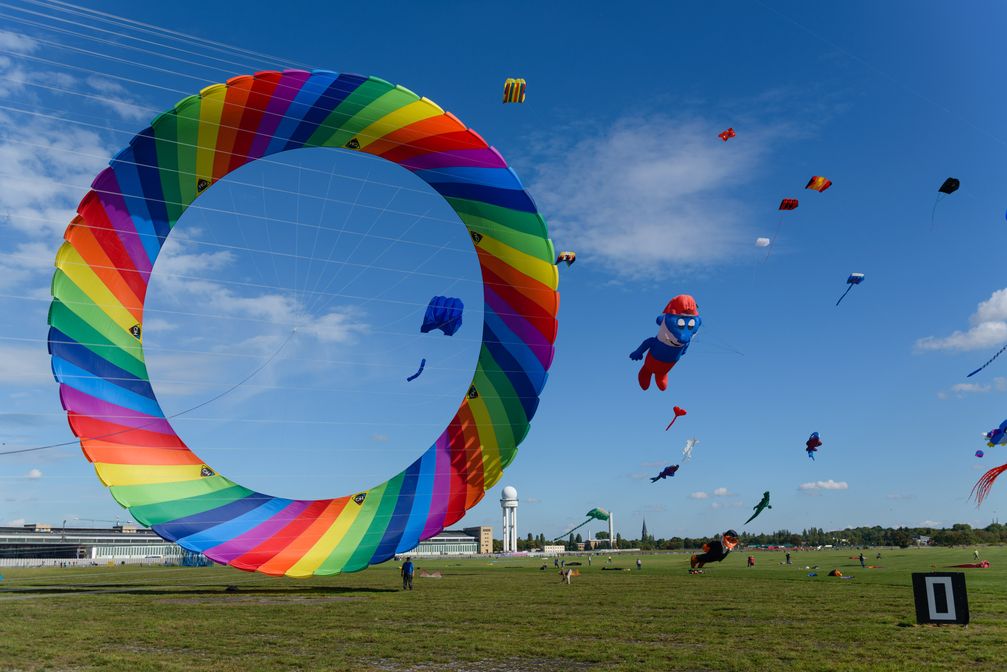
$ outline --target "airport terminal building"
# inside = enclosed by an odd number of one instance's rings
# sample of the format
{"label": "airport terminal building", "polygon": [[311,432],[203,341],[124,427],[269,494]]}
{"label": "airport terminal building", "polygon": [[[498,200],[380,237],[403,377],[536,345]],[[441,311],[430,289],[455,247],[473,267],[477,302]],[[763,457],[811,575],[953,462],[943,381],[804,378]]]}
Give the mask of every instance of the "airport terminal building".
{"label": "airport terminal building", "polygon": [[118,525],[111,528],[75,528],[36,523],[15,527],[0,527],[0,567],[72,564],[77,565],[120,563],[132,564],[138,563],[178,564],[187,554],[192,556],[178,545],[164,541],[149,529],[129,524]]}
{"label": "airport terminal building", "polygon": [[[0,567],[130,564],[204,564],[207,560],[200,554],[190,553],[176,544],[162,540],[150,529],[130,524],[123,524],[108,528],[80,528],[34,523],[16,527],[0,527]],[[410,553],[422,556],[449,555],[472,555],[493,553],[492,527],[484,526],[444,532],[422,542]]]}

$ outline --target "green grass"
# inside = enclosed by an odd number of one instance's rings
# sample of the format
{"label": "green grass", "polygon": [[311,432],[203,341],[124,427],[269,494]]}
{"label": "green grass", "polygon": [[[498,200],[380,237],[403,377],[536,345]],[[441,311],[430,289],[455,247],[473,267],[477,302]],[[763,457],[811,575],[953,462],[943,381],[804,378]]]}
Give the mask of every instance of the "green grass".
{"label": "green grass", "polygon": [[[968,626],[916,626],[910,573],[972,560],[972,549],[882,550],[881,569],[862,571],[849,550],[794,553],[794,566],[782,566],[783,553],[756,553],[757,567],[744,568],[745,552],[735,553],[700,576],[688,575],[686,554],[643,555],[644,571],[602,572],[599,558],[568,586],[561,583],[555,570],[539,571],[542,559],[420,559],[420,569],[442,571],[443,579],[417,578],[414,592],[402,593],[393,562],[356,574],[308,580],[273,579],[219,567],[203,569],[122,567],[83,569],[6,569],[0,588],[0,670],[326,670],[379,671],[432,670],[505,672],[531,670],[843,670],[1004,670],[1007,638],[1007,548],[982,549],[993,568],[967,571],[972,624]],[[856,578],[844,580],[823,576],[834,566]],[[614,564],[631,568],[636,556],[616,557]],[[818,564],[818,578],[809,578],[803,566]],[[223,592],[229,583],[239,586],[238,592]]]}

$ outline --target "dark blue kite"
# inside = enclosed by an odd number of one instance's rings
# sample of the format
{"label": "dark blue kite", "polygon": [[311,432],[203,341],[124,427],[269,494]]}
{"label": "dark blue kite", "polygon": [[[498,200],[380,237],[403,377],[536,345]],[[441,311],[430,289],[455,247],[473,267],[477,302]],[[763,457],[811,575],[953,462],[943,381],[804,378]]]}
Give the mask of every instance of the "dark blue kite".
{"label": "dark blue kite", "polygon": [[427,333],[435,329],[440,329],[446,336],[451,336],[462,326],[463,302],[457,298],[441,296],[434,296],[428,304],[421,328],[421,333]]}

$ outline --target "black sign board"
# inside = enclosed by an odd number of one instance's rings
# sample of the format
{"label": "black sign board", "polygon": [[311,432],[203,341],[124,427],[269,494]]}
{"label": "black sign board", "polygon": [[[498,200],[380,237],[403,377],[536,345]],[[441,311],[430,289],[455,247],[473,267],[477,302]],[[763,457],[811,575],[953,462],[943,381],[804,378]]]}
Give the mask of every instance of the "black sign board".
{"label": "black sign board", "polygon": [[965,573],[934,572],[932,573],[913,573],[912,577],[917,623],[944,624],[955,624],[966,625],[970,622],[965,577]]}

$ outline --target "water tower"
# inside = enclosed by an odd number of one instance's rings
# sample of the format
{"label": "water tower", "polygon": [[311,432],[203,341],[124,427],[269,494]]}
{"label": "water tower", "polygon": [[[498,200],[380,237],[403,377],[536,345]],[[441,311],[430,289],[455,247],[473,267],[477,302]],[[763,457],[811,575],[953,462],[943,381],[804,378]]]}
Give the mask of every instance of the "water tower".
{"label": "water tower", "polygon": [[502,510],[503,518],[502,539],[503,537],[503,552],[516,552],[517,548],[517,516],[518,498],[516,489],[512,486],[507,486],[503,488],[500,502]]}

